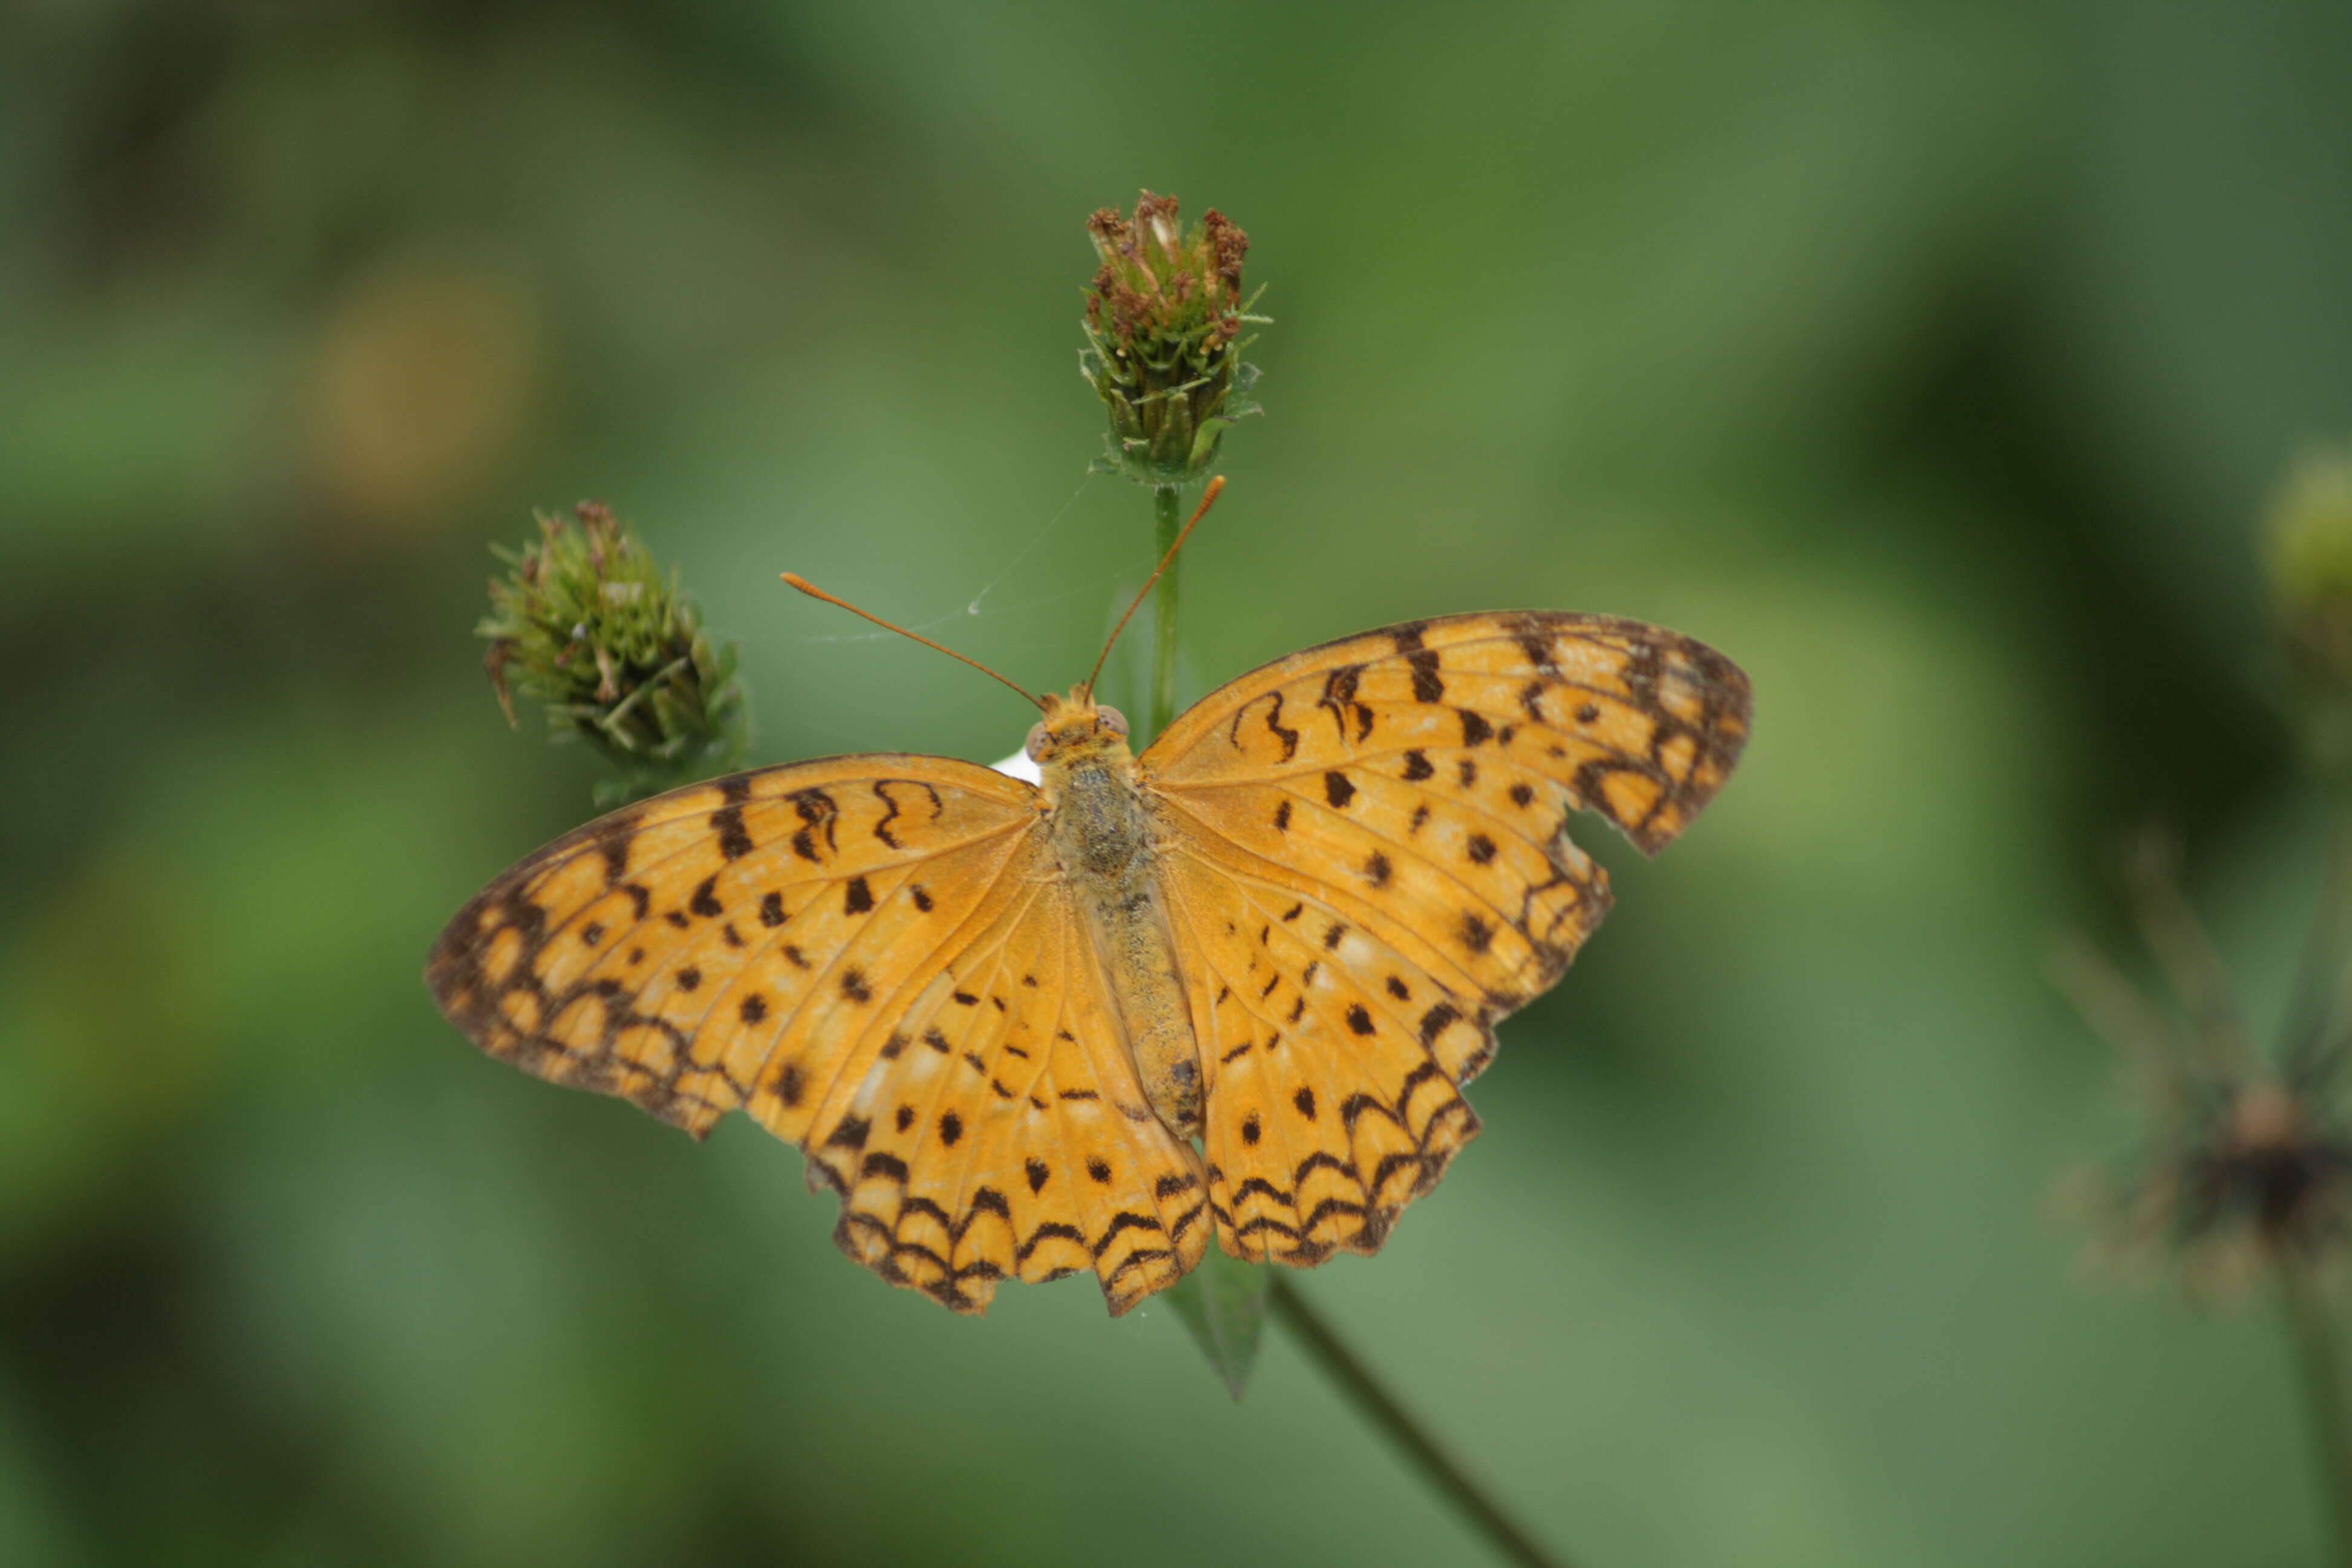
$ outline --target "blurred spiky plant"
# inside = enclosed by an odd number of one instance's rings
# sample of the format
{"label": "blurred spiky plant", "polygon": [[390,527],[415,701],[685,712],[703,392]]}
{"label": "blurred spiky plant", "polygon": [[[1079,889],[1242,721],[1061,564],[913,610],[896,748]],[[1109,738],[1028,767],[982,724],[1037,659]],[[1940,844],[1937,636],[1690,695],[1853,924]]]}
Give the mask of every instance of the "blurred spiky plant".
{"label": "blurred spiky plant", "polygon": [[493,548],[511,570],[488,584],[492,609],[476,629],[491,643],[485,662],[500,705],[513,723],[515,689],[544,704],[552,739],[587,741],[619,771],[596,787],[597,805],[611,805],[739,764],[749,743],[748,710],[735,677],[737,647],[714,645],[674,575],[665,577],[646,548],[601,502],[583,501],[569,519],[540,516],[540,538],[517,552]]}
{"label": "blurred spiky plant", "polygon": [[2170,1267],[2202,1294],[2227,1300],[2273,1287],[2294,1345],[2337,1563],[2352,1568],[2352,1403],[2347,1400],[2332,1299],[2352,1274],[2352,991],[2346,952],[2352,916],[2352,458],[2333,451],[2308,458],[2291,473],[2267,517],[2264,543],[2273,594],[2284,709],[2328,796],[2330,819],[2324,888],[2278,1036],[2268,1051],[2258,1045],[2216,949],[2183,891],[2169,846],[2151,837],[2127,858],[2131,904],[2143,936],[2169,979],[2179,1009],[2158,1009],[2084,941],[2063,947],[2055,972],[2089,1022],[2120,1048],[2131,1068],[2143,1118],[2135,1152],[2084,1184],[2095,1206],[2095,1256],[2158,1273]]}
{"label": "blurred spiky plant", "polygon": [[2180,887],[2170,841],[2150,833],[2126,858],[2130,900],[2142,936],[2168,979],[2177,1006],[2159,1007],[2085,941],[2062,943],[2055,963],[2057,978],[2092,1026],[2118,1047],[2143,1121],[2135,1150],[2085,1184],[2094,1208],[2096,1256],[2140,1273],[2175,1262],[2190,1285],[2210,1299],[2232,1299],[2282,1270],[2307,1278],[2336,1269],[2352,1237],[2352,1125],[2347,1125],[2344,1041],[2323,1019],[2299,1019],[2273,1051],[2258,1047],[2213,943]]}

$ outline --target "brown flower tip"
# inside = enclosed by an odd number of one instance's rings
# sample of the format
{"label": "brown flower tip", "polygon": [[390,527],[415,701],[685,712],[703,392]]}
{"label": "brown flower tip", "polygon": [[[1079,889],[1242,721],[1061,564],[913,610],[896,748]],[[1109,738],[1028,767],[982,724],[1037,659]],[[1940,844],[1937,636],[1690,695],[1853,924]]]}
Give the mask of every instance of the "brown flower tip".
{"label": "brown flower tip", "polygon": [[1097,209],[1085,225],[1100,263],[1086,289],[1082,372],[1106,405],[1111,429],[1104,466],[1147,484],[1170,487],[1201,477],[1213,464],[1223,431],[1258,407],[1242,398],[1255,374],[1239,359],[1245,326],[1264,323],[1243,293],[1243,270],[1249,242],[1242,228],[1213,207],[1188,231],[1181,226],[1177,199],[1145,191],[1129,218],[1114,208]]}

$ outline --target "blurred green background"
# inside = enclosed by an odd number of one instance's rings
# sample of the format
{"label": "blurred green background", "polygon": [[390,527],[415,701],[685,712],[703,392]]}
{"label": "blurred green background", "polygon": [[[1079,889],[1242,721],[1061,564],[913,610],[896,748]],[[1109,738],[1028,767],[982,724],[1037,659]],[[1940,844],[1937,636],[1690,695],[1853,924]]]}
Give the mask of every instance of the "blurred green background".
{"label": "blurred green background", "polygon": [[2252,530],[2290,459],[2352,421],[2352,9],[2312,4],[1405,5],[187,4],[21,0],[0,21],[0,1551],[5,1563],[1484,1563],[1484,1552],[1277,1336],[1236,1408],[1163,1307],[1109,1322],[1090,1284],[1006,1290],[985,1322],[961,1321],[844,1261],[794,1154],[737,1118],[700,1147],[621,1103],[554,1089],[478,1056],[434,1013],[418,975],[432,934],[490,874],[587,814],[593,759],[500,722],[470,637],[493,542],[587,495],[633,521],[742,647],[763,760],[883,746],[995,759],[1031,721],[998,688],[781,588],[787,567],[1044,687],[1074,681],[1151,552],[1144,493],[1085,473],[1101,412],[1075,370],[1086,213],[1150,185],[1243,223],[1265,295],[1263,417],[1227,441],[1230,492],[1189,553],[1184,637],[1191,693],[1305,644],[1432,612],[1539,605],[1643,616],[1715,642],[1756,678],[1757,740],[1718,806],[1654,865],[1610,844],[1619,912],[1474,1091],[1487,1131],[1377,1259],[1339,1259],[1303,1284],[1536,1531],[1583,1564],[2286,1563],[2320,1549],[2286,1356],[2271,1315],[2086,1281],[2053,1185],[2128,1133],[2110,1061],[2042,977],[2044,939],[2076,923],[2124,951],[2105,871],[2120,832],[2155,814],[2187,836],[2197,891],[2257,999],[2273,995],[2314,890],[2317,812],[2262,689],[2264,608]]}

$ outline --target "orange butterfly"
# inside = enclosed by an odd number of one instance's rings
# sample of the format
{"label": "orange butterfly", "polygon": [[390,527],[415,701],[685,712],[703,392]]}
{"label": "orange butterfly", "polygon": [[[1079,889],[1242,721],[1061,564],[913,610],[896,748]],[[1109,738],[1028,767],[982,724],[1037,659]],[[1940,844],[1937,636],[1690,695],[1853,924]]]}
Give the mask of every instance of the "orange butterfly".
{"label": "orange butterfly", "polygon": [[545,1079],[623,1096],[698,1136],[739,1107],[806,1152],[809,1181],[840,1194],[839,1245],[887,1279],[977,1314],[1005,1277],[1041,1281],[1091,1268],[1115,1315],[1181,1278],[1215,1234],[1234,1256],[1310,1267],[1339,1249],[1370,1253],[1479,1125],[1459,1089],[1490,1060],[1496,1023],[1552,985],[1611,905],[1607,877],[1567,837],[1572,812],[1594,810],[1650,853],[1677,835],[1729,775],[1748,732],[1749,682],[1729,660],[1695,641],[1636,620],[1538,610],[1449,616],[1388,627],[1289,655],[1213,691],[1134,757],[1125,720],[1081,685],[1042,707],[1028,745],[1040,786],[952,758],[871,752],[751,771],[623,808],[555,841],[493,881],[441,933],[426,977],[445,1014],[486,1051]]}

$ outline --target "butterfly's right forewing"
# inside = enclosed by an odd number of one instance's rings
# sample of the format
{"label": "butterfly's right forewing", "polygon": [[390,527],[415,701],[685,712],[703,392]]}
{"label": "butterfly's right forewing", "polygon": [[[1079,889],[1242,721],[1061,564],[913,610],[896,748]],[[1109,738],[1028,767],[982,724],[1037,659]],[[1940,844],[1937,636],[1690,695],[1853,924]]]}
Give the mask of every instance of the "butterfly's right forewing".
{"label": "butterfly's right forewing", "polygon": [[1034,790],[989,770],[940,757],[872,753],[763,770],[669,794],[591,823],[509,870],[459,912],[433,949],[426,978],[444,1011],[486,1051],[549,1079],[622,1096],[698,1135],[737,1107],[806,1152],[810,1180],[842,1195],[841,1246],[885,1277],[965,1312],[982,1310],[999,1279],[1096,1271],[1115,1311],[1171,1281],[1200,1254],[1208,1228],[1197,1158],[1151,1115],[1076,926],[1068,887],[1045,847]]}

